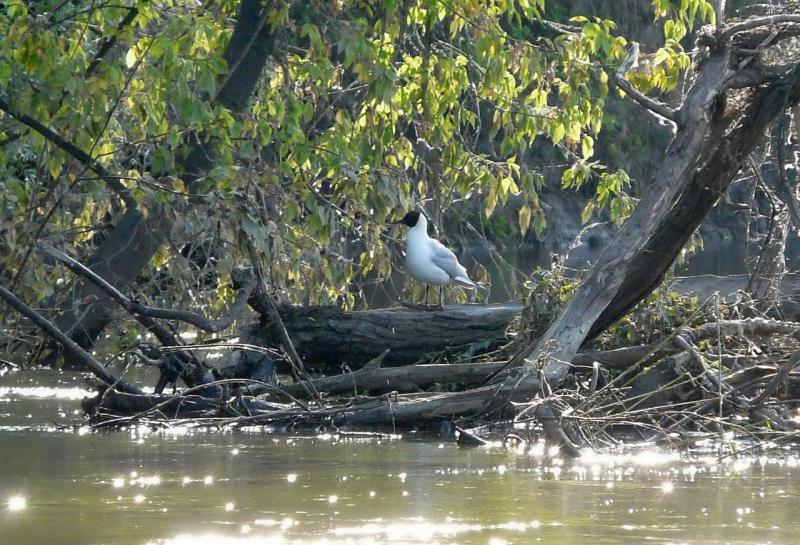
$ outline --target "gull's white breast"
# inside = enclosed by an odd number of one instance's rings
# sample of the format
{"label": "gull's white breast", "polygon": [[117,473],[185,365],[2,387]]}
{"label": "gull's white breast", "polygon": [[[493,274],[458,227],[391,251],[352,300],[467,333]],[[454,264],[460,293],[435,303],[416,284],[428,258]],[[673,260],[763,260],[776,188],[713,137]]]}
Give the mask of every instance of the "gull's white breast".
{"label": "gull's white breast", "polygon": [[406,266],[410,275],[416,279],[422,282],[438,286],[445,285],[451,282],[451,279],[447,272],[436,265],[433,261],[434,249],[431,244],[431,240],[426,233],[413,229],[409,231],[407,240],[406,257]]}

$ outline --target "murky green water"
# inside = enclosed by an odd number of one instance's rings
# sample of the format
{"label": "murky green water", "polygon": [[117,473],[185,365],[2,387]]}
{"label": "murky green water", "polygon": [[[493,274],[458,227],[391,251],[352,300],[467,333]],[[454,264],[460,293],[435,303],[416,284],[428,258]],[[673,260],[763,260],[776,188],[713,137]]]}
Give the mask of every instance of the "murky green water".
{"label": "murky green water", "polygon": [[82,421],[76,412],[83,389],[80,380],[52,375],[42,385],[42,373],[18,372],[0,376],[0,544],[262,545],[285,544],[449,543],[499,545],[505,543],[596,544],[712,544],[800,543],[800,527],[796,509],[800,484],[800,460],[794,456],[721,462],[712,457],[681,458],[665,451],[647,450],[624,456],[589,457],[576,463],[544,462],[541,457],[496,448],[464,449],[448,443],[404,439],[356,441],[332,437],[295,438],[259,432],[188,432],[180,428],[171,433],[90,433],[53,426]]}

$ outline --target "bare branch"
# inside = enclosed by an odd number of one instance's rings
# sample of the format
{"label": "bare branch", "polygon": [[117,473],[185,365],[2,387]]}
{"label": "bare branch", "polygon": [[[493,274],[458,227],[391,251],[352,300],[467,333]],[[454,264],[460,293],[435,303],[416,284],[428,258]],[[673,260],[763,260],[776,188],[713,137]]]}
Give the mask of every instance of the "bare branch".
{"label": "bare branch", "polygon": [[677,124],[677,117],[675,111],[664,104],[643,94],[632,86],[624,77],[627,72],[638,64],[639,46],[638,42],[633,42],[630,53],[615,75],[615,81],[619,87],[635,101],[649,110]]}
{"label": "bare branch", "polygon": [[129,8],[128,14],[119,22],[113,35],[104,37],[99,46],[90,64],[87,68],[84,75],[87,77],[93,74],[101,61],[112,47],[117,43],[119,34],[132,23],[138,14],[138,8],[135,6]]}
{"label": "bare branch", "polygon": [[246,306],[247,301],[255,285],[255,279],[251,277],[240,290],[227,316],[216,320],[210,320],[204,316],[191,311],[166,309],[149,307],[129,298],[93,271],[81,263],[61,252],[47,243],[40,241],[36,246],[45,254],[57,260],[79,275],[86,278],[106,293],[124,308],[133,314],[154,318],[170,320],[175,320],[193,325],[204,331],[215,333],[225,329],[241,316]]}
{"label": "bare branch", "polygon": [[780,14],[764,17],[751,19],[732,25],[725,30],[722,35],[722,40],[727,40],[742,32],[765,26],[784,23],[800,23],[800,14]]}
{"label": "bare branch", "polygon": [[724,20],[725,12],[726,0],[714,0],[714,6],[716,22],[717,31],[721,31]]}
{"label": "bare branch", "polygon": [[269,310],[268,314],[278,332],[281,342],[289,357],[293,372],[297,381],[301,383],[308,392],[311,397],[320,400],[321,396],[312,383],[311,379],[303,362],[296,350],[283,321],[272,298],[266,288],[263,278],[263,273],[261,269],[261,262],[258,256],[257,251],[251,239],[248,237],[245,237],[259,291],[263,294],[268,303]]}
{"label": "bare branch", "polygon": [[761,407],[772,395],[781,383],[786,380],[790,373],[800,362],[800,352],[795,352],[787,361],[782,364],[775,375],[760,394],[751,401],[752,405],[757,408]]}

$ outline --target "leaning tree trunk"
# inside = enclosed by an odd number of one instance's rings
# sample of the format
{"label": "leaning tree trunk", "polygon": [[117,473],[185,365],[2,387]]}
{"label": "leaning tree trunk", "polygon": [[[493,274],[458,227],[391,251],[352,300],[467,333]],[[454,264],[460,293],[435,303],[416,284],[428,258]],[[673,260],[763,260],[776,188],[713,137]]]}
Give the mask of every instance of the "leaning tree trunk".
{"label": "leaning tree trunk", "polygon": [[[150,260],[164,243],[173,223],[167,215],[152,209],[146,218],[138,209],[128,209],[88,260],[90,268],[117,288],[124,291],[135,281]],[[220,76],[220,89],[214,100],[236,114],[243,110],[253,92],[268,57],[273,51],[274,37],[270,24],[264,24],[263,4],[262,0],[241,0],[233,33],[224,53],[224,57],[231,71]],[[116,306],[93,283],[83,280],[73,290],[73,300],[82,303],[58,317],[56,323],[84,348],[90,347],[103,328],[110,322]],[[203,135],[194,135],[188,138],[184,158],[178,163],[185,183],[189,188],[195,187],[197,182],[213,164],[211,150]]]}
{"label": "leaning tree trunk", "polygon": [[[679,109],[673,111],[658,103],[656,111],[669,117],[678,128],[656,177],[633,213],[604,252],[586,279],[548,330],[539,340],[522,351],[517,361],[524,362],[525,375],[533,375],[543,366],[545,380],[557,386],[564,378],[579,347],[586,339],[597,335],[631,309],[657,286],[691,235],[724,192],[751,152],[764,141],[764,132],[777,117],[800,101],[800,68],[795,63],[780,72],[740,53],[740,49],[747,50],[749,55],[760,55],[760,50],[800,33],[800,15],[782,19],[766,18],[733,25],[724,30],[701,35],[699,46],[709,54],[695,67],[696,76],[686,97]],[[652,107],[653,101],[638,95],[639,102]],[[618,73],[617,82],[630,88]]]}

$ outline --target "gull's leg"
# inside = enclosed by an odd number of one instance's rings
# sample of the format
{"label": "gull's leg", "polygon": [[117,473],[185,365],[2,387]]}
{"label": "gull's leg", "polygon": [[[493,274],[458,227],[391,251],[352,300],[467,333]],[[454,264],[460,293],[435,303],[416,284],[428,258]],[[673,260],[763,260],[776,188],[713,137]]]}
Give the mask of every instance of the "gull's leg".
{"label": "gull's leg", "polygon": [[430,284],[426,284],[426,290],[425,305],[428,306],[429,302],[429,298]]}

